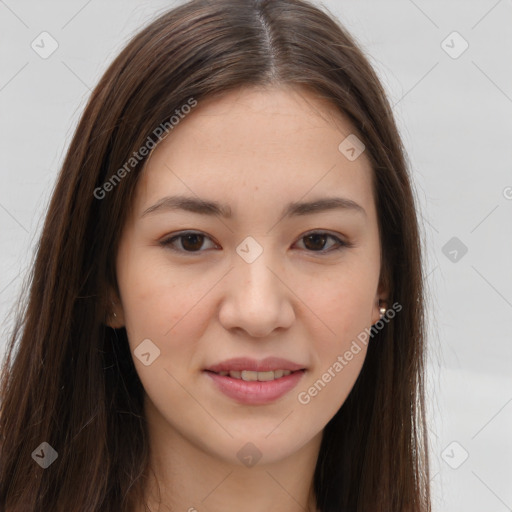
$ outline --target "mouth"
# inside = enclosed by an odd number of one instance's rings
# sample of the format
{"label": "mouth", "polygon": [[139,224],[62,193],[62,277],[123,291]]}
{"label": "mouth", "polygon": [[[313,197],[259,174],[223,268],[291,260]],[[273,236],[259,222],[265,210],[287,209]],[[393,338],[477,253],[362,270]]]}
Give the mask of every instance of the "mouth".
{"label": "mouth", "polygon": [[261,405],[273,402],[289,393],[305,375],[307,368],[302,364],[278,357],[271,356],[259,361],[249,357],[238,357],[223,361],[209,366],[202,371],[207,376],[216,389],[229,398],[241,404],[250,405]]}
{"label": "mouth", "polygon": [[209,379],[216,390],[221,392],[225,396],[236,403],[248,406],[261,406],[272,403],[289,394],[298,384],[307,372],[304,368],[299,370],[278,370],[261,372],[244,370],[224,370],[217,372],[209,370],[202,371]]}
{"label": "mouth", "polygon": [[266,382],[278,380],[298,372],[305,372],[305,368],[297,370],[288,370],[280,369],[268,371],[235,370],[223,371],[215,372],[211,370],[204,370],[206,371],[224,377],[229,377],[233,379],[242,380],[248,382]]}
{"label": "mouth", "polygon": [[[237,357],[208,366],[204,369],[225,376],[229,375],[233,378],[242,378],[245,380],[260,380],[257,376],[261,376],[261,380],[278,378],[298,370],[304,370],[307,368],[302,364],[278,357],[271,356],[262,360],[258,360],[248,357]],[[244,371],[244,377],[241,376]]]}

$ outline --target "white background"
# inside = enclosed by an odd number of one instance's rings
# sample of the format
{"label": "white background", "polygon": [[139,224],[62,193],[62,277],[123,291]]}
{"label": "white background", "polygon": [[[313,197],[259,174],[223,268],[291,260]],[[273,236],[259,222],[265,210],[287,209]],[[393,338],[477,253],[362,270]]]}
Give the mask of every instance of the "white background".
{"label": "white background", "polygon": [[[392,102],[411,165],[425,238],[427,284],[430,296],[428,391],[434,512],[503,512],[512,510],[512,339],[509,329],[512,322],[512,0],[452,1],[401,0],[380,2],[333,0],[324,3],[356,38],[380,76]],[[70,1],[0,0],[0,317],[3,321],[0,350],[4,349],[11,320],[7,317],[29,266],[56,175],[85,102],[104,70],[134,32],[176,2],[120,0],[74,0]],[[43,30],[49,32],[60,46],[48,59],[42,59],[30,46]],[[447,257],[452,246],[443,247],[454,236],[467,247],[467,254]],[[441,47],[444,40],[454,55],[464,42],[451,34],[456,30],[470,46],[457,58],[453,58]],[[461,460],[466,451],[469,457],[456,469]]]}

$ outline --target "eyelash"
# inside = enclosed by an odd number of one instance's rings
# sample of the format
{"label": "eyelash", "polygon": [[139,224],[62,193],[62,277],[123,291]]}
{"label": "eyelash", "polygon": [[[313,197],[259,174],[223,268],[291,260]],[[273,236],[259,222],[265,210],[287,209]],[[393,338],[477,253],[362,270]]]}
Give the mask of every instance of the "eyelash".
{"label": "eyelash", "polygon": [[[311,250],[307,251],[314,254],[319,253],[321,255],[339,251],[348,248],[353,247],[353,244],[342,240],[338,237],[327,232],[321,231],[313,231],[301,236],[298,240],[314,235],[325,235],[329,238],[336,240],[338,246],[333,249],[316,251]],[[194,254],[204,252],[203,250],[193,251],[188,251],[171,246],[174,241],[189,235],[198,235],[207,238],[211,238],[203,233],[194,231],[185,231],[168,238],[167,238],[159,242],[160,245],[171,250],[179,253]]]}

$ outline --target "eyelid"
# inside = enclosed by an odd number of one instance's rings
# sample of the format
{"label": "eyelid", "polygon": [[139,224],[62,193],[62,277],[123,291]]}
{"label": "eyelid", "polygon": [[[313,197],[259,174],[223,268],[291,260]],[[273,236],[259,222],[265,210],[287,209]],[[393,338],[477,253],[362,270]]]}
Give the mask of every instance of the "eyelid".
{"label": "eyelid", "polygon": [[[317,234],[320,235],[325,235],[329,238],[336,239],[336,246],[332,248],[325,250],[314,251],[305,249],[305,251],[311,255],[325,255],[349,248],[354,247],[353,243],[341,237],[343,235],[335,234],[329,230],[315,229],[301,234],[298,238],[299,241],[308,236]],[[165,237],[158,243],[162,246],[180,254],[193,255],[204,253],[204,250],[192,251],[187,251],[174,248],[171,243],[175,240],[188,235],[200,235],[218,245],[212,238],[212,237],[203,232],[194,230],[184,230]]]}

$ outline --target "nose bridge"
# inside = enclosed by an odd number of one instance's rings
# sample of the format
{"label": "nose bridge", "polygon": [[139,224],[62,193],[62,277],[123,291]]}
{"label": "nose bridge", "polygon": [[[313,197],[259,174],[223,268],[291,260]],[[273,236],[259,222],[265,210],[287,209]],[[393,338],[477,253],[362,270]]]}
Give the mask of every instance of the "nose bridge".
{"label": "nose bridge", "polygon": [[225,328],[241,328],[252,336],[262,337],[266,336],[276,328],[289,326],[293,319],[293,310],[287,300],[286,293],[287,289],[276,275],[282,267],[270,247],[264,247],[253,239],[245,241],[237,247],[237,254],[234,260],[234,268],[231,273],[230,282],[221,311],[221,321]]}
{"label": "nose bridge", "polygon": [[279,281],[274,274],[275,271],[276,261],[271,248],[268,244],[264,247],[253,239],[249,239],[241,243],[237,249],[238,257],[235,266],[235,272],[237,277],[237,281],[241,287],[240,291],[254,307],[262,306],[264,301],[273,301],[279,292]]}

